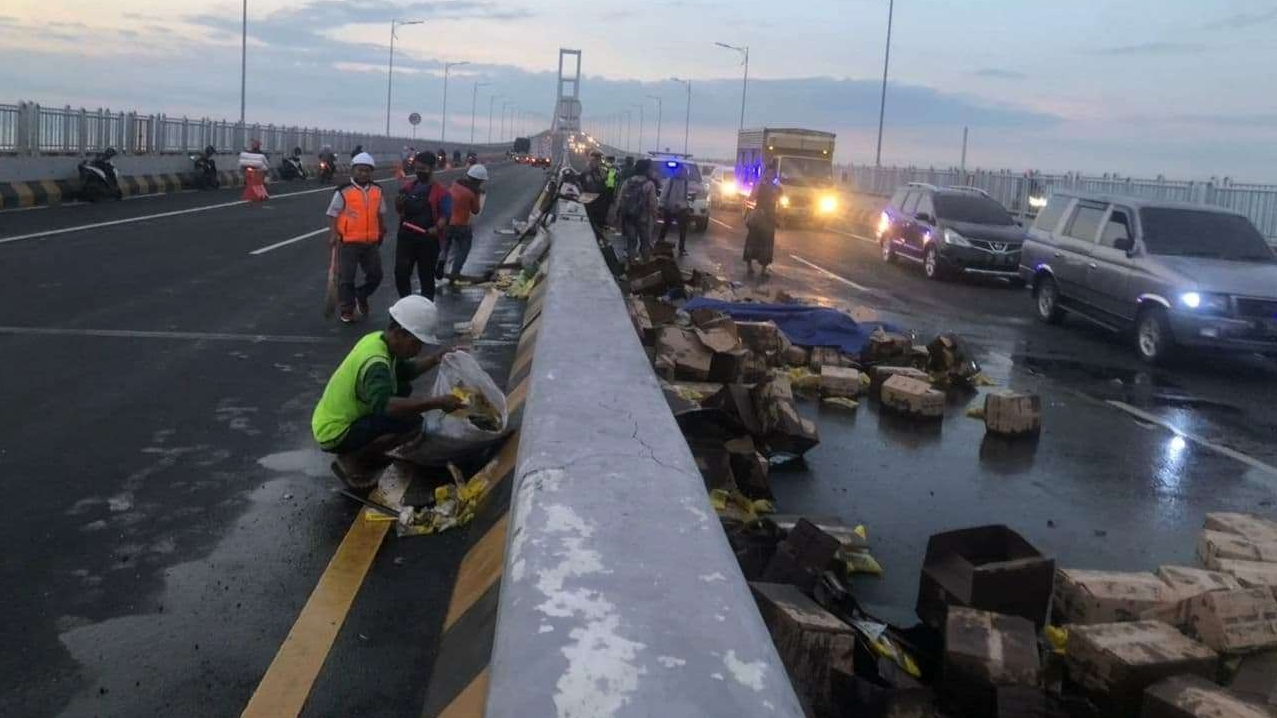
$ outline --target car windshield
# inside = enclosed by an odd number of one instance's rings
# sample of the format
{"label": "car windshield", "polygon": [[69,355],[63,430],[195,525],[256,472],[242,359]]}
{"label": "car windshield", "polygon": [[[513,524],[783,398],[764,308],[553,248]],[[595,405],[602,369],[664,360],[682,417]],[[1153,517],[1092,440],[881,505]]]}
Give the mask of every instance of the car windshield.
{"label": "car windshield", "polygon": [[778,166],[779,180],[782,185],[799,186],[825,185],[832,183],[832,166],[830,161],[825,159],[796,157],[780,157]]}
{"label": "car windshield", "polygon": [[1013,225],[1014,221],[1001,204],[989,198],[974,194],[936,194],[934,202],[938,218],[950,221],[987,225]]}
{"label": "car windshield", "polygon": [[698,183],[702,181],[702,178],[699,167],[693,163],[683,163],[672,160],[656,160],[655,163],[660,170],[662,179],[666,179],[672,177],[679,166],[686,167],[688,182]]}
{"label": "car windshield", "polygon": [[1249,220],[1242,216],[1217,211],[1173,208],[1144,208],[1139,214],[1143,231],[1144,245],[1149,253],[1161,255],[1207,257],[1238,261],[1272,262],[1277,261],[1265,240]]}

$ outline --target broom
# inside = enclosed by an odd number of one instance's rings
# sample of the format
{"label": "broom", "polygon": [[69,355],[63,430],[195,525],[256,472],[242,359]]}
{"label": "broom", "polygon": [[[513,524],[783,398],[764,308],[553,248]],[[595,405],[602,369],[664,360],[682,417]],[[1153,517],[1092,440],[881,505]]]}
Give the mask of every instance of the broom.
{"label": "broom", "polygon": [[328,270],[327,284],[323,315],[325,319],[330,319],[334,314],[338,302],[337,275],[338,245],[333,244],[331,248],[330,257],[330,264]]}

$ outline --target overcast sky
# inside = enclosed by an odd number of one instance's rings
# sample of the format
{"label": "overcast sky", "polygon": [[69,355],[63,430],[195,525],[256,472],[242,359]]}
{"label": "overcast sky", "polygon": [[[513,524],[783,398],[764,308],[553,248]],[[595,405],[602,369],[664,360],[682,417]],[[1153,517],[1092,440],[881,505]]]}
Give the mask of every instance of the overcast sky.
{"label": "overcast sky", "polygon": [[[656,95],[663,97],[662,145],[681,149],[687,94],[672,76],[693,80],[690,151],[700,156],[731,156],[740,112],[741,69],[736,53],[713,46],[715,41],[751,46],[747,125],[800,125],[837,132],[840,162],[873,162],[888,0],[627,0],[249,0],[248,119],[252,121],[383,131],[390,18],[424,19],[425,24],[398,29],[392,130],[407,135],[410,111],[423,114],[422,136],[439,137],[443,61],[469,61],[451,72],[448,139],[469,139],[474,82],[492,83],[478,90],[476,137],[486,139],[489,96],[541,114],[544,125],[553,108],[558,47],[583,50],[582,98],[587,124],[604,125],[606,116],[632,111],[631,143],[638,150],[639,104],[644,105],[644,148],[655,145]],[[884,164],[957,165],[963,125],[971,127],[968,166],[1097,172],[1277,182],[1277,2],[1253,0],[1072,0],[897,0],[883,154]],[[5,0],[0,13],[0,103],[20,100],[232,118],[239,114],[239,0],[113,0]]]}

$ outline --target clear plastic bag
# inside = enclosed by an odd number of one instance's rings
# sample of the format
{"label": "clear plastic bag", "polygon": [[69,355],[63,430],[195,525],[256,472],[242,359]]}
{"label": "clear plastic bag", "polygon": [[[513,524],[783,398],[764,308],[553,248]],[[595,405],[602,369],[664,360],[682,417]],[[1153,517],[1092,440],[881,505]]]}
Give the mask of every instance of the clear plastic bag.
{"label": "clear plastic bag", "polygon": [[451,413],[435,410],[425,413],[423,420],[423,435],[409,446],[401,447],[396,453],[400,458],[422,465],[439,465],[469,456],[504,438],[509,432],[509,418],[506,396],[473,356],[464,352],[453,352],[443,358],[432,387],[431,396],[445,396],[460,386],[482,395],[497,412],[497,429],[488,430],[475,425],[464,410]]}

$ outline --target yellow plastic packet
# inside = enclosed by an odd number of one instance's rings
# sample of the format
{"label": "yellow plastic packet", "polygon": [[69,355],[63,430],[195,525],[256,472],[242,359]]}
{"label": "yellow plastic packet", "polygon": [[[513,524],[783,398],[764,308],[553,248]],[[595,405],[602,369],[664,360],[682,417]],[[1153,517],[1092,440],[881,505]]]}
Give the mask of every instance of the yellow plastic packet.
{"label": "yellow plastic packet", "polygon": [[880,575],[884,572],[881,566],[867,551],[845,552],[845,561],[847,569],[849,573],[864,573],[874,575]]}
{"label": "yellow plastic packet", "polygon": [[982,420],[985,418],[985,407],[983,401],[977,401],[966,409],[966,416],[970,418]]}
{"label": "yellow plastic packet", "polygon": [[776,510],[774,504],[770,501],[762,499],[753,501],[750,505],[751,512],[757,515],[774,514]]}
{"label": "yellow plastic packet", "polygon": [[1048,624],[1044,629],[1044,633],[1052,647],[1054,652],[1058,654],[1065,654],[1067,650],[1069,631],[1068,627],[1059,627]]}
{"label": "yellow plastic packet", "polygon": [[845,397],[828,397],[822,400],[822,404],[849,409],[854,409],[859,406],[859,402]]}

